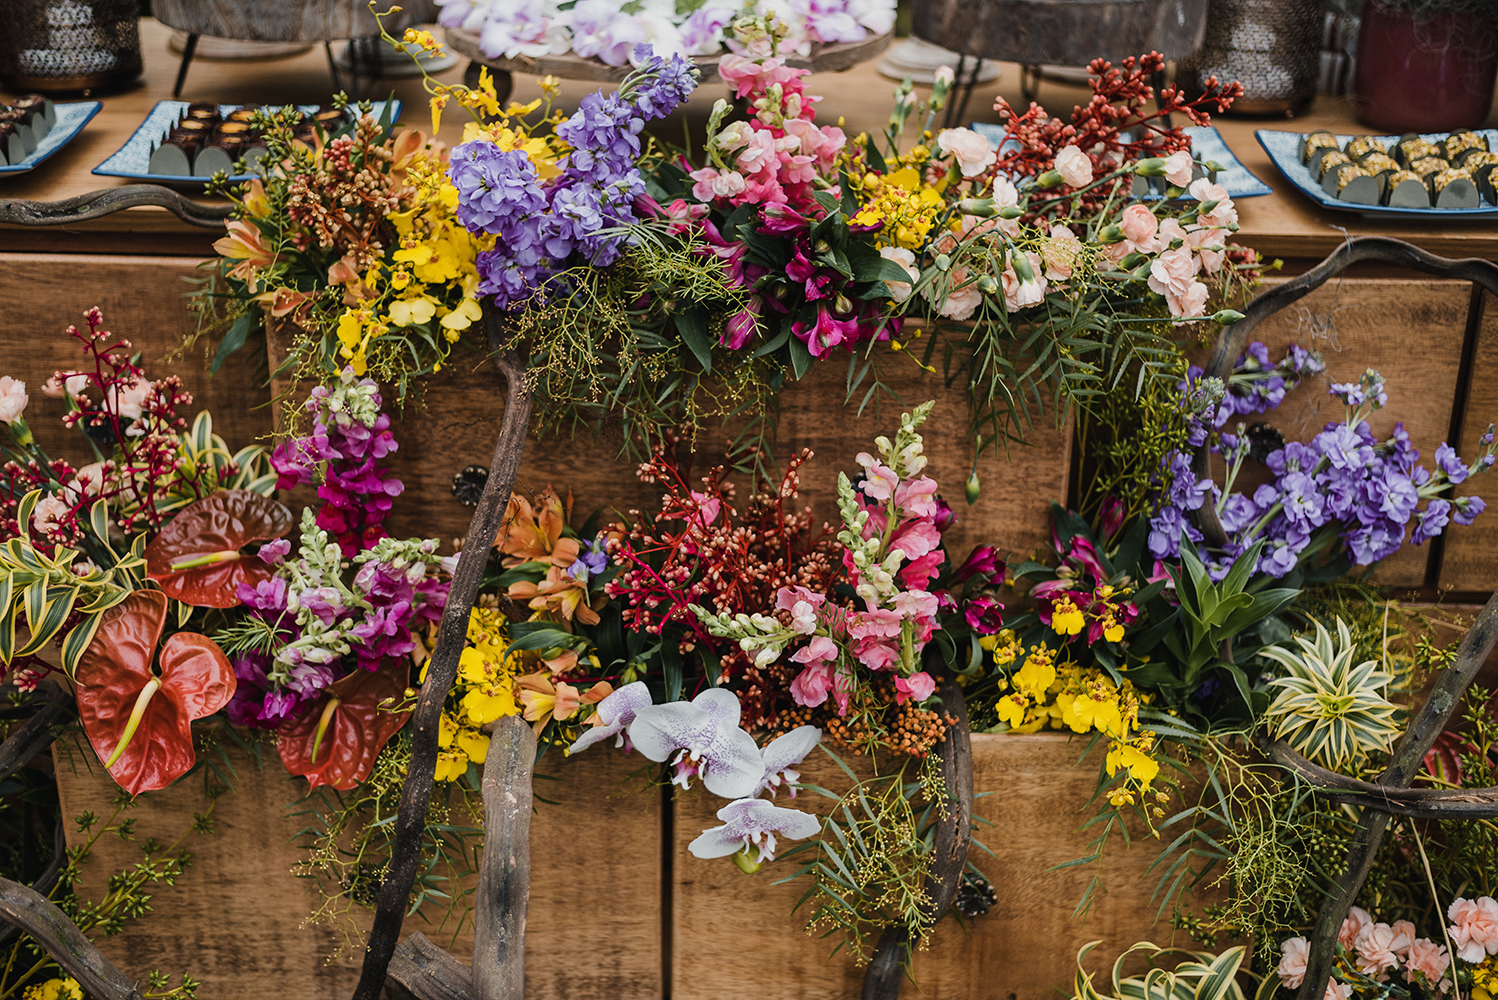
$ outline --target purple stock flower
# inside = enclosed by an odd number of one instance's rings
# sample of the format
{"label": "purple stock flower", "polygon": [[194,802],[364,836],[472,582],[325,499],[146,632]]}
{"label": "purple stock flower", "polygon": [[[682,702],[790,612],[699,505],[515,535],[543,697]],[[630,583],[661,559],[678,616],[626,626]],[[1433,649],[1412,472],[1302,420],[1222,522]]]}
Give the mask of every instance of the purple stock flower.
{"label": "purple stock flower", "polygon": [[1451,519],[1458,525],[1470,525],[1476,517],[1484,511],[1486,506],[1485,501],[1479,496],[1458,497],[1454,502],[1454,512]]}
{"label": "purple stock flower", "polygon": [[1436,449],[1434,457],[1439,470],[1446,474],[1448,480],[1454,485],[1462,483],[1469,475],[1470,471],[1457,454],[1455,450],[1443,441]]}
{"label": "purple stock flower", "polygon": [[1421,512],[1411,538],[1412,543],[1418,545],[1441,534],[1451,518],[1452,504],[1444,499],[1437,498],[1429,501],[1425,510]]}

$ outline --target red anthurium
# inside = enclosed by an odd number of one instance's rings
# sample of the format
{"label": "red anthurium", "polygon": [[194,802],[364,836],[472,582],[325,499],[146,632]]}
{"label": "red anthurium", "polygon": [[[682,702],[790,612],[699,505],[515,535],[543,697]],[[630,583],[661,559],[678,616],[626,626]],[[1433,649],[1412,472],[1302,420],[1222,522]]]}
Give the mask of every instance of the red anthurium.
{"label": "red anthurium", "polygon": [[327,785],[339,790],[351,789],[368,776],[381,749],[410,718],[410,711],[392,712],[379,706],[390,698],[400,702],[409,678],[409,670],[402,664],[395,669],[383,667],[375,672],[359,669],[329,686],[302,716],[281,726],[278,732],[280,755],[288,772],[307,777],[313,787]]}
{"label": "red anthurium", "polygon": [[[192,768],[196,760],[189,723],[217,712],[232,698],[237,678],[223,652],[208,637],[195,633],[173,633],[156,651],[167,621],[168,597],[160,591],[139,590],[103,614],[95,637],[81,656],[76,670],[77,698],[83,728],[112,777],[132,795],[163,788]],[[153,669],[153,660],[159,661],[159,673]]]}
{"label": "red anthurium", "polygon": [[280,538],[289,532],[294,522],[286,505],[248,490],[223,490],[191,504],[176,515],[146,548],[147,573],[172,597],[197,606],[222,608],[238,606],[237,585],[242,582],[254,586],[271,575],[271,568],[257,556],[241,552],[247,544]]}

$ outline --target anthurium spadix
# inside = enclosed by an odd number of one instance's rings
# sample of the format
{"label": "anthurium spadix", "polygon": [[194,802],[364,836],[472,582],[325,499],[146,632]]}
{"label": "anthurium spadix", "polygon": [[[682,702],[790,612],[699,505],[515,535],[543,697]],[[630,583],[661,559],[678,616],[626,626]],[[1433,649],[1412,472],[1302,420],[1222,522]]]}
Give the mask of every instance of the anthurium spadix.
{"label": "anthurium spadix", "polygon": [[288,772],[306,777],[314,788],[324,784],[339,790],[350,790],[368,777],[382,748],[410,718],[410,711],[391,711],[402,698],[409,676],[403,666],[395,669],[384,666],[374,672],[361,668],[328,686],[301,716],[277,730],[280,756]]}
{"label": "anthurium spadix", "polygon": [[163,788],[192,768],[196,760],[190,727],[191,721],[208,716],[224,708],[236,689],[236,678],[226,656],[212,640],[198,633],[178,632],[161,641],[168,615],[168,595],[158,590],[137,590],[104,613],[92,641],[80,657],[75,673],[78,706],[84,731],[112,777],[132,795]]}
{"label": "anthurium spadix", "polygon": [[169,596],[196,606],[222,608],[237,606],[240,602],[237,593],[238,584],[245,583],[252,587],[271,576],[272,568],[253,553],[244,551],[248,545],[284,537],[294,525],[291,513],[282,503],[248,490],[221,490],[182,509],[146,547],[147,573]]}

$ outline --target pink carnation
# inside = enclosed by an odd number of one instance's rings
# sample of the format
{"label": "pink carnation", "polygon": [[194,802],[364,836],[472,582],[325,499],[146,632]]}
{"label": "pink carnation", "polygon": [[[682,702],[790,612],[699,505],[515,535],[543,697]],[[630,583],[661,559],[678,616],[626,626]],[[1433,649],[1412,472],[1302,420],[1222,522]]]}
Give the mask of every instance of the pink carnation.
{"label": "pink carnation", "polygon": [[1389,924],[1377,923],[1370,927],[1366,927],[1359,935],[1355,943],[1358,969],[1383,981],[1388,980],[1388,970],[1398,967],[1399,961],[1393,949],[1395,934]]}
{"label": "pink carnation", "polygon": [[1373,921],[1368,912],[1360,907],[1353,906],[1339,929],[1338,940],[1345,950],[1350,951],[1354,950],[1356,941],[1364,928],[1372,925]]}
{"label": "pink carnation", "polygon": [[1463,898],[1456,898],[1448,909],[1448,916],[1453,922],[1449,929],[1454,941],[1458,958],[1470,963],[1482,962],[1487,955],[1498,953],[1498,902],[1488,896],[1483,896],[1474,901]]}
{"label": "pink carnation", "polygon": [[1084,187],[1093,181],[1093,168],[1090,158],[1077,145],[1069,145],[1062,148],[1057,154],[1055,161],[1055,168],[1066,184],[1072,187]]}
{"label": "pink carnation", "polygon": [[1190,153],[1180,149],[1166,158],[1164,175],[1169,184],[1176,187],[1185,188],[1191,183],[1193,171],[1193,165]]}
{"label": "pink carnation", "polygon": [[1303,982],[1309,958],[1309,941],[1303,937],[1293,937],[1281,943],[1282,957],[1277,970],[1282,984],[1291,989],[1298,989]]}
{"label": "pink carnation", "polygon": [[1159,221],[1151,210],[1142,204],[1132,204],[1125,210],[1120,221],[1120,227],[1127,239],[1141,253],[1154,253],[1163,247],[1156,239],[1159,228]]}
{"label": "pink carnation", "polygon": [[1433,987],[1439,981],[1441,993],[1449,992],[1451,980],[1443,978],[1450,965],[1450,957],[1445,947],[1425,938],[1413,939],[1409,947],[1404,977],[1406,982],[1413,983],[1417,972],[1425,977],[1426,983]]}

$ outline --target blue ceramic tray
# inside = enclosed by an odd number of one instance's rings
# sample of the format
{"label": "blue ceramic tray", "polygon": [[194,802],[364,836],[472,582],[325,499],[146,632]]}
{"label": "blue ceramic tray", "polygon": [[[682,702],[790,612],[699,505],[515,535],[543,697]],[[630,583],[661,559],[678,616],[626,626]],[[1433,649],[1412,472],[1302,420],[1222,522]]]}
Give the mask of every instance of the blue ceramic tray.
{"label": "blue ceramic tray", "polygon": [[[1255,137],[1278,169],[1300,192],[1322,207],[1336,211],[1357,213],[1372,218],[1447,218],[1464,219],[1498,216],[1498,206],[1484,202],[1480,207],[1459,209],[1416,209],[1351,203],[1328,195],[1299,158],[1299,150],[1306,133],[1271,130],[1257,130]],[[1487,138],[1490,148],[1498,147],[1498,129],[1475,130]],[[1390,146],[1399,141],[1402,136],[1376,136]],[[1444,139],[1448,133],[1431,133],[1423,136],[1429,141]],[[1336,135],[1340,147],[1355,135]]]}
{"label": "blue ceramic tray", "polygon": [[[1192,152],[1199,160],[1216,162],[1225,169],[1218,173],[1217,181],[1224,186],[1230,198],[1236,199],[1273,194],[1272,189],[1247,170],[1232,152],[1216,128],[1211,126],[1199,127],[1183,127],[1183,132],[1192,140]],[[989,140],[991,146],[999,150],[1005,141],[1006,132],[1003,126],[989,123],[974,123],[971,127]]]}
{"label": "blue ceramic tray", "polygon": [[[150,158],[156,144],[189,107],[189,103],[182,101],[160,101],[120,149],[92,170],[93,174],[160,183],[203,186],[210,178],[175,174],[154,174],[149,172]],[[391,104],[390,121],[398,120],[402,105],[399,100],[372,102],[372,112],[378,120],[383,114],[387,103]],[[249,181],[257,176],[251,172],[229,176],[231,182]],[[226,115],[242,105],[222,104],[219,111]],[[298,105],[299,109],[309,113],[317,110],[319,105]]]}
{"label": "blue ceramic tray", "polygon": [[38,144],[36,149],[18,164],[0,166],[0,176],[29,172],[53,155],[76,136],[99,111],[103,105],[97,101],[54,103],[56,121],[48,133]]}

